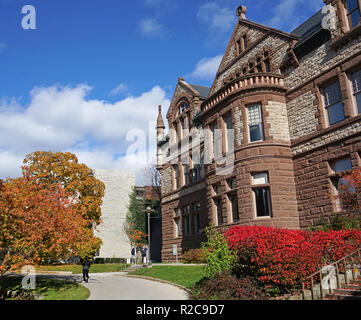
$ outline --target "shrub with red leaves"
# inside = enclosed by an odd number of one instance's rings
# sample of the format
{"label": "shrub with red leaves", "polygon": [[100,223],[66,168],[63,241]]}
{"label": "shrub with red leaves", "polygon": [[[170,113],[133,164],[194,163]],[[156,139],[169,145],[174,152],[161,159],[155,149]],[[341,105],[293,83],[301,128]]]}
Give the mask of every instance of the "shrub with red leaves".
{"label": "shrub with red leaves", "polygon": [[305,278],[325,266],[357,250],[361,245],[361,232],[356,230],[326,231],[319,231],[315,232],[274,228],[261,226],[237,226],[232,228],[225,234],[230,246],[237,253],[237,262],[233,272],[238,277],[245,275],[254,276],[264,287],[268,292],[276,294],[289,292],[298,287]]}

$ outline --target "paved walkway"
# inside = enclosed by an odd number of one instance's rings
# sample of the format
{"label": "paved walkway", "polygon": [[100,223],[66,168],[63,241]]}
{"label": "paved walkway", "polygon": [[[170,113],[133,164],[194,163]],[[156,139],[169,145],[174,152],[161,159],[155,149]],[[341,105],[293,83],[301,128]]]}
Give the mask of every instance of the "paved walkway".
{"label": "paved walkway", "polygon": [[[113,273],[89,273],[90,278],[88,283],[81,283],[90,290],[91,294],[88,300],[187,300],[187,293],[178,287],[168,284],[155,281],[138,278],[125,277],[127,273],[121,272],[117,272]],[[80,283],[82,282],[82,275],[72,275],[64,274],[60,275],[50,274],[48,275],[39,275],[37,276],[42,277],[65,280]]]}

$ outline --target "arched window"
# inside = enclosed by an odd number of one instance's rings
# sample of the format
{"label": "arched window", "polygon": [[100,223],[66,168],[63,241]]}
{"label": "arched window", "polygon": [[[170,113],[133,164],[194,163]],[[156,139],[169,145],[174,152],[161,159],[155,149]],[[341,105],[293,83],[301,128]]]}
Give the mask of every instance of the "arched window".
{"label": "arched window", "polygon": [[189,104],[186,102],[184,102],[180,105],[179,110],[179,114],[181,114],[187,110],[188,108],[189,110]]}

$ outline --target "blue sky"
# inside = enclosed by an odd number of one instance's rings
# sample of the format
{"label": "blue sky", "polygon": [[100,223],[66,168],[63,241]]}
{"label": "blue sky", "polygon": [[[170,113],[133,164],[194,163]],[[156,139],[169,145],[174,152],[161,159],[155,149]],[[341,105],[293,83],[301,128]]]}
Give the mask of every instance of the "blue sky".
{"label": "blue sky", "polygon": [[[210,85],[235,24],[236,20],[235,10],[241,4],[246,5],[248,19],[286,31],[292,30],[322,7],[322,0],[279,0],[275,1],[193,0],[90,0],[0,0],[0,178],[18,175],[21,161],[27,153],[37,150],[70,151],[76,153],[81,161],[94,168],[111,168],[137,171],[137,183],[143,183],[141,169],[145,164],[138,161],[126,162],[123,157],[131,143],[125,139],[131,128],[148,128],[148,120],[155,120],[157,113],[157,105],[162,104],[166,112],[178,77],[182,76],[191,83]],[[36,30],[22,30],[21,21],[24,16],[21,12],[22,6],[30,4],[36,8]],[[147,150],[155,151],[149,142],[140,152],[143,156]]]}

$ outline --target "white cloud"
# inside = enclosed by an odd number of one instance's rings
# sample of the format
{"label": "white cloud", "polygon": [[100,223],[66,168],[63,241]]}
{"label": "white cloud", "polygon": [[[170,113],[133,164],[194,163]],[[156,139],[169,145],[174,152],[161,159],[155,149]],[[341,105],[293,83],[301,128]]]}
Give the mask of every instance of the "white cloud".
{"label": "white cloud", "polygon": [[223,55],[217,55],[217,56],[209,58],[204,58],[199,61],[196,66],[194,71],[189,75],[188,76],[198,79],[207,80],[213,80],[216,74],[222,59]]}
{"label": "white cloud", "polygon": [[[0,100],[0,164],[0,177],[4,178],[19,173],[19,167],[26,154],[37,150],[66,151],[72,151],[89,166],[93,168],[132,169],[139,171],[147,161],[147,151],[150,147],[153,156],[155,145],[154,139],[158,105],[163,105],[164,112],[170,102],[167,98],[164,90],[157,86],[137,97],[131,96],[113,103],[99,100],[89,100],[87,96],[91,89],[88,85],[79,85],[75,87],[56,87],[36,88],[31,91],[31,102],[26,106],[21,106],[12,99],[8,100]],[[138,151],[141,156],[128,164],[125,155],[132,141],[125,141],[129,130],[138,129],[143,131],[148,142],[150,135],[153,140],[148,144],[142,144]]]}
{"label": "white cloud", "polygon": [[126,85],[122,83],[120,83],[117,87],[111,90],[109,94],[115,96],[113,95],[117,95],[121,92],[127,91],[128,89],[127,85]]}
{"label": "white cloud", "polygon": [[199,21],[207,25],[212,33],[222,33],[227,32],[234,27],[236,19],[235,11],[231,9],[226,7],[222,7],[216,2],[207,2],[200,7],[197,16]]}
{"label": "white cloud", "polygon": [[152,18],[145,18],[140,21],[140,22],[138,27],[143,36],[151,38],[160,38],[164,37],[166,33],[165,29],[156,19]]}

